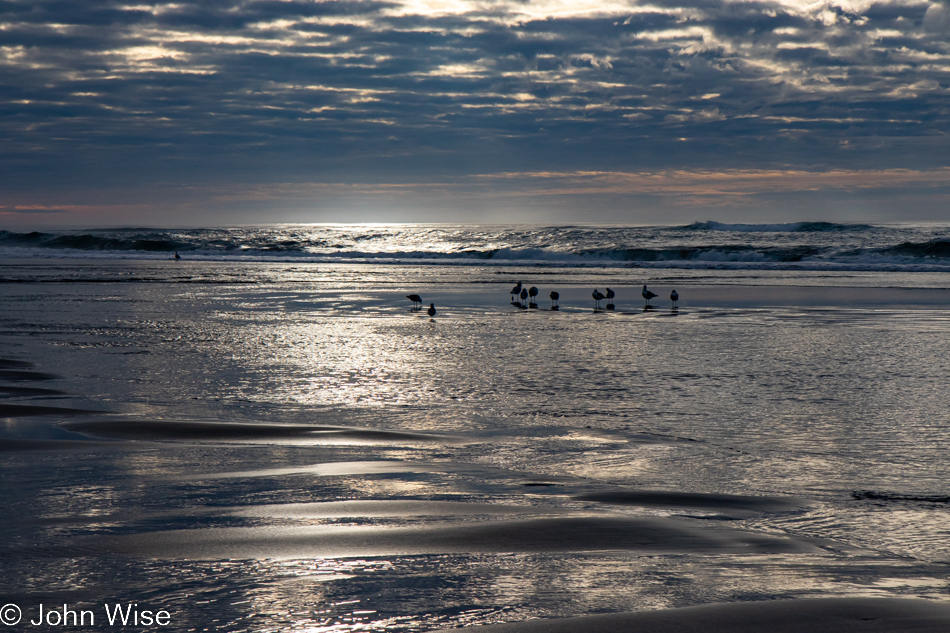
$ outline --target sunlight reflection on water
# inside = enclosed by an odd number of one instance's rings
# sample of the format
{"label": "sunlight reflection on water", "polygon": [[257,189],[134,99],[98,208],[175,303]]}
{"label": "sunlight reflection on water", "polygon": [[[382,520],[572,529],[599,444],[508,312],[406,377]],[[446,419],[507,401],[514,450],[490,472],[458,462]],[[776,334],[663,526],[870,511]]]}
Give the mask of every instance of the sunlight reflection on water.
{"label": "sunlight reflection on water", "polygon": [[[949,307],[901,309],[868,288],[876,307],[727,304],[742,288],[705,305],[696,300],[679,312],[644,312],[631,283],[615,312],[592,312],[588,284],[561,287],[563,310],[525,310],[508,305],[508,280],[487,286],[483,268],[460,289],[461,271],[420,272],[296,267],[291,273],[250,266],[269,283],[194,288],[167,284],[15,290],[4,298],[3,325],[14,354],[60,376],[43,382],[67,395],[22,396],[16,401],[112,410],[89,435],[105,442],[79,450],[6,452],[3,495],[14,519],[4,519],[5,590],[25,600],[51,594],[89,601],[101,592],[175,609],[180,627],[231,630],[424,630],[475,623],[688,605],[716,601],[821,595],[916,595],[948,599],[943,567],[950,559],[945,479],[950,428],[945,385],[950,384]],[[383,528],[435,531],[436,522],[473,526],[490,524],[504,514],[685,520],[694,527],[819,540],[824,553],[723,555],[631,551],[430,553],[373,557],[207,560],[107,555],[97,543],[189,532],[193,536],[227,530]],[[808,498],[808,508],[741,516],[724,508],[614,506],[577,500],[581,493],[618,488]],[[373,438],[355,432],[328,439],[276,432],[276,423],[380,430],[393,433]],[[393,509],[331,512],[335,504],[382,502],[466,504],[467,511]],[[4,438],[24,440],[63,419],[3,417]],[[196,435],[183,421],[251,424],[244,439]],[[155,435],[128,439],[104,432],[113,421],[154,425]],[[440,307],[435,320],[410,310],[406,289],[421,291]],[[54,427],[43,439],[91,441],[67,425]],[[440,275],[452,283],[425,286]]]}

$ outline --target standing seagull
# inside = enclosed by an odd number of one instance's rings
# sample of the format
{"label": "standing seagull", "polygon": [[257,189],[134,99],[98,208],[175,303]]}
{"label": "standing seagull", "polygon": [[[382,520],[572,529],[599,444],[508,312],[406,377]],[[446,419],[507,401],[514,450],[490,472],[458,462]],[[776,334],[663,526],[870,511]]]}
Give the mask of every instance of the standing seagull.
{"label": "standing seagull", "polygon": [[[413,302],[413,309],[421,309],[422,300],[419,294],[412,294],[406,296],[409,300]],[[420,304],[417,307],[416,304]]]}
{"label": "standing seagull", "polygon": [[672,307],[675,308],[677,307],[677,303],[679,296],[675,289],[670,293],[670,298],[672,302]]}
{"label": "standing seagull", "polygon": [[510,293],[512,297],[512,302],[514,305],[516,299],[520,294],[522,290],[522,283],[519,281],[516,286],[511,289]]}
{"label": "standing seagull", "polygon": [[643,296],[646,301],[646,305],[649,306],[651,299],[657,296],[656,294],[648,290],[646,285],[644,285],[641,295]]}
{"label": "standing seagull", "polygon": [[604,299],[606,296],[601,293],[595,289],[592,294],[595,301],[595,310],[600,308],[599,304],[600,300]]}
{"label": "standing seagull", "polygon": [[532,286],[532,287],[528,289],[528,294],[530,298],[530,303],[529,307],[533,307],[536,308],[537,306],[535,299],[539,292],[537,287]]}
{"label": "standing seagull", "polygon": [[552,310],[556,310],[559,309],[558,300],[559,302],[559,293],[555,291],[550,292],[550,297],[552,301]]}
{"label": "standing seagull", "polygon": [[614,309],[613,299],[615,295],[614,291],[609,288],[606,288],[606,293],[605,297],[608,301],[606,308],[610,310]]}
{"label": "standing seagull", "polygon": [[520,292],[520,297],[521,301],[518,305],[522,308],[526,308],[527,306],[525,302],[525,301],[528,297],[528,293],[529,294],[527,289],[522,289]]}
{"label": "standing seagull", "polygon": [[434,303],[430,303],[430,307],[428,308],[427,313],[430,317],[434,317],[436,314],[436,310],[434,306]]}

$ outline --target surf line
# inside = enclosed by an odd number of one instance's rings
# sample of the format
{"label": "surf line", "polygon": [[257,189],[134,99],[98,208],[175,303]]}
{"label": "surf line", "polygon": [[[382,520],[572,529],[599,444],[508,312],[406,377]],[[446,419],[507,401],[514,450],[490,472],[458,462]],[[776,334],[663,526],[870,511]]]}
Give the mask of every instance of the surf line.
{"label": "surf line", "polygon": [[[143,627],[154,626],[168,626],[172,621],[170,612],[163,610],[156,611],[149,609],[140,609],[138,603],[127,603],[125,604],[104,604],[105,619],[109,626],[139,626]],[[78,610],[66,604],[50,608],[41,603],[35,618],[28,620],[29,624],[33,626],[62,626],[66,627],[75,626],[96,626],[96,614],[91,610]]]}

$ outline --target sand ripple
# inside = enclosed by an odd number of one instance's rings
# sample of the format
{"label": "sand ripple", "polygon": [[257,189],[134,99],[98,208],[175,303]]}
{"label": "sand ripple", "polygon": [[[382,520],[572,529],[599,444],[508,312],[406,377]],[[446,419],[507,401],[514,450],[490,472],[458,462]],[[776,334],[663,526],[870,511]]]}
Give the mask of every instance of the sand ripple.
{"label": "sand ripple", "polygon": [[76,540],[68,549],[76,556],[124,555],[179,559],[293,559],[307,557],[378,556],[453,553],[629,551],[659,553],[768,554],[820,553],[821,549],[805,541],[782,536],[759,534],[705,525],[699,526],[684,520],[652,517],[634,518],[578,516],[506,521],[430,524],[418,527],[308,526],[300,527],[218,528],[178,530]]}
{"label": "sand ripple", "polygon": [[104,420],[73,422],[62,425],[65,429],[98,438],[149,441],[212,441],[297,440],[383,442],[398,441],[429,442],[447,442],[458,441],[454,438],[421,433],[354,427],[289,424],[242,423],[207,421],[151,420],[112,419]]}

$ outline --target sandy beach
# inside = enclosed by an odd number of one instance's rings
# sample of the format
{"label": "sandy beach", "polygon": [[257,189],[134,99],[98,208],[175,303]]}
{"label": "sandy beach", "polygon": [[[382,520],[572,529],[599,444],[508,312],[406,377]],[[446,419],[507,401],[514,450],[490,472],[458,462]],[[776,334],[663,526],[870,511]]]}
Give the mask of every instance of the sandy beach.
{"label": "sandy beach", "polygon": [[666,633],[755,633],[766,631],[778,633],[809,631],[820,633],[884,633],[946,631],[950,623],[950,605],[918,600],[884,599],[807,599],[795,601],[778,601],[720,605],[710,605],[632,614],[616,614],[559,620],[538,620],[512,624],[472,627],[472,633],[565,633],[572,632],[595,633],[617,633],[631,631],[662,631]]}
{"label": "sandy beach", "polygon": [[385,286],[333,291],[216,285],[199,292],[175,284],[27,286],[6,297],[0,381],[3,469],[3,597],[28,613],[54,600],[93,608],[106,599],[132,601],[174,614],[171,630],[201,629],[214,619],[226,630],[446,630],[471,627],[473,631],[939,631],[950,626],[946,579],[945,411],[942,392],[950,303],[942,289],[924,288],[681,285],[681,307],[644,309],[635,284],[614,284],[619,299],[614,310],[594,311],[587,286],[606,285],[596,274],[586,286],[559,285],[561,310],[509,306],[506,286],[476,283],[425,288],[440,313],[432,320]]}
{"label": "sandy beach", "polygon": [[0,0],[0,631],[165,633],[866,633],[950,630],[950,0],[630,0],[578,2],[535,0]]}

